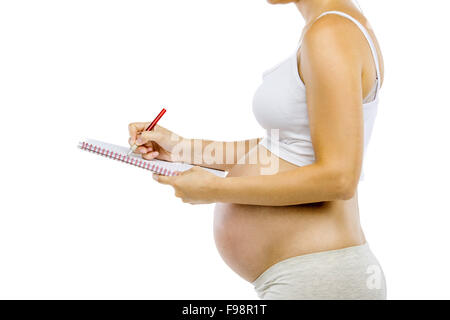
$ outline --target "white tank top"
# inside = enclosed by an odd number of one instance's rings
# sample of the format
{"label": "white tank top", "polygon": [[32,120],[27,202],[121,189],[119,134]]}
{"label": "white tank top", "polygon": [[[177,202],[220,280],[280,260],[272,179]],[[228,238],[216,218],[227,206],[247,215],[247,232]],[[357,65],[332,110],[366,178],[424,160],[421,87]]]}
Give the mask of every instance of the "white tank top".
{"label": "white tank top", "polygon": [[[297,61],[297,53],[302,41],[291,56],[276,66],[263,73],[263,81],[255,94],[253,102],[253,112],[258,122],[267,132],[260,144],[280,158],[299,166],[304,166],[314,163],[315,155],[311,139],[306,97],[306,88],[299,75]],[[329,11],[321,14],[316,20],[327,14],[336,14],[347,18],[355,23],[362,32],[369,43],[376,67],[376,82],[372,90],[363,101],[364,133],[364,155],[367,148],[376,116],[379,99],[378,94],[380,87],[380,72],[378,56],[376,49],[370,35],[362,24],[349,15],[338,11]]]}

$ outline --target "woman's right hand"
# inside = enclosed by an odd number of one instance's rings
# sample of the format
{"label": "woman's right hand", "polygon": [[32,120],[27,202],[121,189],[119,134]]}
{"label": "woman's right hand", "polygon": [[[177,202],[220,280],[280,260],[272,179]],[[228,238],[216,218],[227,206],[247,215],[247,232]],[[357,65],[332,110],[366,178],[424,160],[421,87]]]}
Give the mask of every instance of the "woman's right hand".
{"label": "woman's right hand", "polygon": [[139,146],[134,153],[141,154],[144,159],[148,160],[157,159],[169,161],[177,161],[174,157],[172,153],[176,145],[185,141],[185,139],[167,129],[157,125],[150,131],[144,131],[150,124],[150,122],[138,122],[129,124],[129,143],[131,146],[135,144]]}

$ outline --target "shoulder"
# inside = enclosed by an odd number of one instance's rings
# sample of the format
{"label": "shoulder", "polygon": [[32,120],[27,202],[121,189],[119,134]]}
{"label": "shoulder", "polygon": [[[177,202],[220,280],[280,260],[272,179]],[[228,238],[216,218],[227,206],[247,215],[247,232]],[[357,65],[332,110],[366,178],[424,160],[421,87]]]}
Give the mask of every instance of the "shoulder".
{"label": "shoulder", "polygon": [[354,22],[344,17],[333,14],[322,16],[311,25],[305,34],[300,51],[301,70],[304,82],[309,84],[313,81],[349,83],[349,79],[361,79],[361,74],[364,63],[362,49],[364,44],[361,41],[361,32]]}
{"label": "shoulder", "polygon": [[336,55],[347,56],[350,58],[355,58],[358,54],[360,47],[361,33],[357,25],[349,19],[336,14],[329,14],[320,18],[313,23],[306,32],[303,41],[303,49],[307,52],[315,54],[320,51],[322,58],[324,54],[331,57]]}

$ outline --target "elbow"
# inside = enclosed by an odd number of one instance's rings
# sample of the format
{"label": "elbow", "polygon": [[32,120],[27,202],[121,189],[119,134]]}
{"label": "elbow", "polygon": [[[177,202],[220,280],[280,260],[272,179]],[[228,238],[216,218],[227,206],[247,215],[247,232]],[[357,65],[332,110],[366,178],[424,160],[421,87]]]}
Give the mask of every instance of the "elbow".
{"label": "elbow", "polygon": [[334,183],[331,184],[333,187],[332,193],[334,198],[337,200],[349,200],[353,198],[356,192],[358,183],[358,178],[353,174],[346,172],[339,171],[333,174],[333,179]]}
{"label": "elbow", "polygon": [[340,187],[340,190],[338,194],[338,200],[348,200],[352,199],[355,195],[357,187],[352,184],[346,183]]}

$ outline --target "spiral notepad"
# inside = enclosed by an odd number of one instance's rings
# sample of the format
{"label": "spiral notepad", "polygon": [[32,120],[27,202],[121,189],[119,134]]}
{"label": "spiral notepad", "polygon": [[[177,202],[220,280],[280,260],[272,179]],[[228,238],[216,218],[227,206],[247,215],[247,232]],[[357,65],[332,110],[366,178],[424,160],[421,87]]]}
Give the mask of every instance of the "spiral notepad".
{"label": "spiral notepad", "polygon": [[[132,154],[128,156],[127,155],[129,148],[90,139],[86,139],[79,143],[79,148],[111,159],[116,160],[132,165],[148,170],[161,175],[171,176],[176,175],[177,172],[182,172],[188,170],[194,166],[182,163],[159,160],[145,160],[139,155]],[[224,171],[216,170],[208,168],[202,168],[219,176],[223,176],[227,173]]]}

